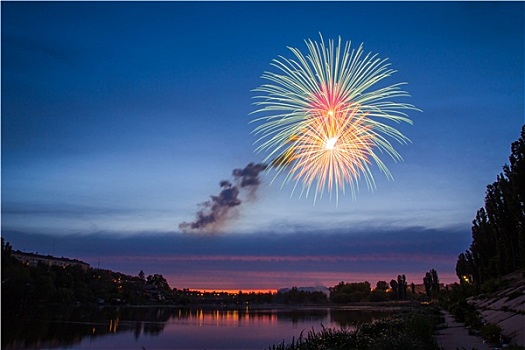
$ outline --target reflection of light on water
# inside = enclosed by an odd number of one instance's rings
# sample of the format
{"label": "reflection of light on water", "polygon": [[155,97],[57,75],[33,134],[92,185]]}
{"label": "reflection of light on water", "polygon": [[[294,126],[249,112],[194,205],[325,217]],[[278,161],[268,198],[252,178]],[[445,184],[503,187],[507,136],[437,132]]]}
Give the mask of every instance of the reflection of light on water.
{"label": "reflection of light on water", "polygon": [[199,325],[200,326],[202,326],[204,321],[204,314],[202,309],[197,312],[198,313]]}
{"label": "reflection of light on water", "polygon": [[172,318],[178,323],[192,325],[196,325],[200,327],[205,326],[225,327],[238,326],[247,323],[261,325],[261,326],[270,325],[277,323],[278,318],[275,312],[253,313],[247,308],[244,310],[235,309],[229,310],[206,310],[202,309],[192,310],[178,310],[176,317]]}
{"label": "reflection of light on water", "polygon": [[[114,322],[112,318],[110,321],[109,330],[110,333],[115,333],[117,332],[117,328],[119,323],[119,318],[118,316],[115,320]],[[95,333],[95,329],[93,327],[93,333]]]}
{"label": "reflection of light on water", "polygon": [[[83,312],[80,320],[74,318],[57,324],[67,326],[72,332],[63,338],[56,336],[51,337],[46,333],[39,335],[39,344],[64,344],[62,348],[89,349],[112,349],[117,342],[122,349],[138,349],[138,342],[152,342],[143,346],[148,349],[153,348],[171,349],[170,348],[200,349],[221,347],[225,348],[246,349],[246,344],[253,344],[249,348],[267,348],[268,342],[291,341],[291,337],[296,337],[304,330],[338,327],[351,327],[360,322],[371,322],[385,313],[365,307],[361,309],[332,308],[294,309],[284,308],[254,309],[241,305],[236,309],[230,306],[218,307],[174,308],[123,308],[124,312],[105,309],[96,314],[88,314],[88,319]],[[28,334],[33,324],[29,323],[17,334]],[[20,336],[20,339],[10,341],[31,341]],[[75,344],[71,347],[71,337],[75,336]],[[46,324],[57,322],[49,320]],[[34,348],[28,343],[27,348]],[[48,326],[40,328],[45,331]]]}

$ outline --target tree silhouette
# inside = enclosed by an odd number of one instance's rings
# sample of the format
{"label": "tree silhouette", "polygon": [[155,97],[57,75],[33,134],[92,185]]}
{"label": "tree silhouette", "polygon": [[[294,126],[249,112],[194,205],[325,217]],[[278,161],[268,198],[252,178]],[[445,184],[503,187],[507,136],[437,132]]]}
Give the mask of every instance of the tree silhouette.
{"label": "tree silhouette", "polygon": [[407,284],[405,275],[398,275],[397,279],[398,291],[398,299],[401,300],[405,300],[406,298],[406,294]]}
{"label": "tree silhouette", "polygon": [[432,284],[432,278],[430,273],[428,271],[423,279],[426,295],[429,297],[431,296]]}
{"label": "tree silhouette", "polygon": [[330,300],[335,303],[359,302],[366,299],[370,294],[370,283],[366,281],[365,282],[355,283],[349,283],[341,282],[335,286],[330,289]]}
{"label": "tree silhouette", "polygon": [[378,281],[376,284],[376,290],[381,291],[386,291],[388,289],[389,285],[386,281]]}
{"label": "tree silhouette", "polygon": [[432,278],[432,289],[436,294],[439,292],[440,288],[439,280],[437,271],[435,269],[431,269],[430,273]]}
{"label": "tree silhouette", "polygon": [[436,270],[435,269],[431,269],[430,271],[426,273],[423,279],[426,294],[428,297],[437,296],[439,292],[440,288],[438,274]]}
{"label": "tree silhouette", "polygon": [[393,279],[390,282],[390,284],[394,298],[397,299],[398,297],[398,287],[399,285],[397,281]]}
{"label": "tree silhouette", "polygon": [[511,154],[509,158],[509,164],[503,165],[503,173],[498,175],[495,182],[487,186],[484,206],[478,210],[472,224],[472,242],[469,250],[464,254],[459,254],[456,266],[456,273],[461,282],[474,283],[478,285],[492,278],[498,277],[525,267],[525,125],[523,125],[520,138],[511,145]]}

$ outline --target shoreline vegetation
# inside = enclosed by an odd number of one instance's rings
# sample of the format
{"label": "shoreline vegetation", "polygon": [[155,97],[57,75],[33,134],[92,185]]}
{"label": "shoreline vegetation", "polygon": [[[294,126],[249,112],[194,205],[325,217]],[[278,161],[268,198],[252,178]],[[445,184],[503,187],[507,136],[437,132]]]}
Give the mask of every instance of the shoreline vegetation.
{"label": "shoreline vegetation", "polygon": [[[452,348],[441,347],[438,338],[450,336],[443,335],[449,326],[446,322],[444,312],[449,312],[457,322],[465,328],[465,338],[478,337],[488,349],[525,350],[525,344],[525,278],[525,268],[487,283],[482,290],[477,290],[474,286],[465,284],[456,284],[441,292],[429,302],[418,302],[414,299],[410,302],[391,302],[384,305],[386,307],[391,306],[395,311],[390,315],[369,323],[359,324],[350,329],[340,328],[323,329],[317,332],[313,331],[304,332],[297,339],[292,337],[289,342],[271,345],[267,350],[351,349],[367,350],[398,349],[409,350],[413,349],[444,350],[452,349],[477,350],[477,347],[460,347],[456,345]],[[464,343],[469,343],[469,339],[462,339]],[[373,308],[373,303],[365,303]]]}
{"label": "shoreline vegetation", "polygon": [[315,287],[296,287],[256,291],[232,291],[198,290],[171,288],[164,276],[157,274],[146,276],[142,270],[135,276],[100,268],[95,268],[79,260],[62,257],[47,256],[15,250],[2,236],[2,284],[6,293],[5,300],[11,301],[10,306],[17,305],[22,306],[48,302],[69,303],[90,303],[121,305],[142,305],[202,303],[250,303],[305,304],[328,303],[341,304],[359,302],[379,302],[411,300],[425,295],[429,298],[445,285],[439,283],[438,272],[432,269],[423,276],[423,284],[408,284],[405,275],[399,275],[390,281],[378,281],[374,288],[368,281],[348,283],[342,282],[332,287],[319,286]]}
{"label": "shoreline vegetation", "polygon": [[[344,305],[356,303],[378,303],[428,300],[442,288],[436,271],[432,268],[423,278],[424,283],[418,287],[413,283],[409,286],[404,275],[400,275],[390,281],[378,281],[375,288],[368,282],[347,283],[343,281],[332,287],[315,288],[311,287],[299,288],[294,286],[273,292],[243,292],[233,293],[171,288],[162,274],[145,275],[142,270],[135,276],[127,275],[119,272],[82,265],[76,260],[48,257],[43,260],[25,260],[31,254],[13,250],[12,246],[2,238],[2,308],[25,308],[47,303],[117,305],[219,305],[223,306],[262,305]],[[61,264],[54,264],[59,260]]]}
{"label": "shoreline vegetation", "polygon": [[293,338],[291,343],[283,343],[270,346],[266,350],[306,350],[329,349],[348,349],[371,350],[393,349],[414,350],[439,350],[434,335],[437,325],[444,321],[438,307],[429,305],[423,306],[410,307],[406,306],[393,314],[370,323],[360,323],[352,328],[324,328],[317,332],[313,331],[303,332],[297,339]]}

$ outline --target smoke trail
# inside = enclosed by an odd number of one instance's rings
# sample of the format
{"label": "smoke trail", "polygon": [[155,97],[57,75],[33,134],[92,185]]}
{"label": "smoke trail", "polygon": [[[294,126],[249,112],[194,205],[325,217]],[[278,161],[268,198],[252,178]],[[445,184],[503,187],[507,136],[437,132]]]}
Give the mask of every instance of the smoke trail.
{"label": "smoke trail", "polygon": [[240,206],[242,201],[238,198],[240,191],[246,191],[249,199],[255,198],[255,194],[260,183],[259,173],[266,169],[268,165],[260,164],[249,163],[244,169],[235,169],[231,172],[234,179],[234,184],[226,180],[222,180],[219,184],[222,190],[217,196],[210,196],[211,199],[201,204],[201,208],[197,213],[194,222],[184,222],[178,225],[183,232],[216,232],[220,230],[234,214],[233,208]]}

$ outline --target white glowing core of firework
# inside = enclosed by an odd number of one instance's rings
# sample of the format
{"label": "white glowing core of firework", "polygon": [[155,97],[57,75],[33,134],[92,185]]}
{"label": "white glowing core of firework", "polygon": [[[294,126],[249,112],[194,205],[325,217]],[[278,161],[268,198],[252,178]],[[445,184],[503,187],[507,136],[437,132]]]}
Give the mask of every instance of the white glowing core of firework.
{"label": "white glowing core of firework", "polygon": [[337,137],[333,137],[326,140],[325,145],[325,149],[329,150],[333,150],[337,141]]}

